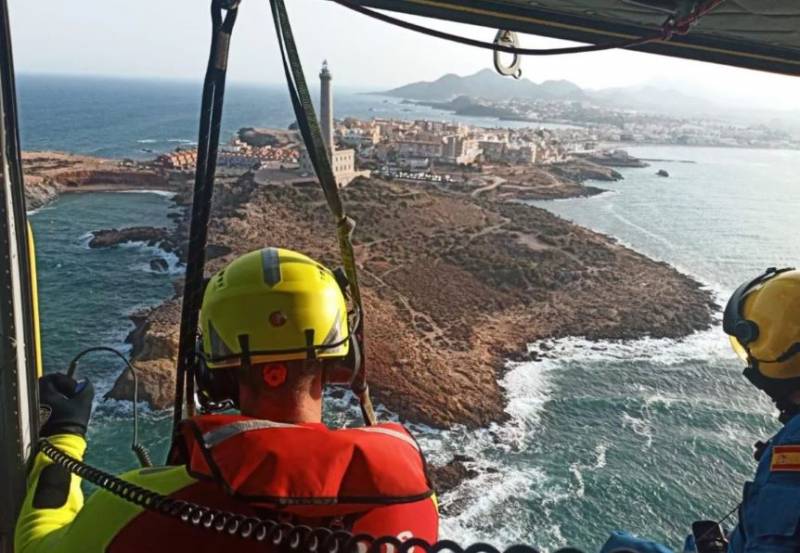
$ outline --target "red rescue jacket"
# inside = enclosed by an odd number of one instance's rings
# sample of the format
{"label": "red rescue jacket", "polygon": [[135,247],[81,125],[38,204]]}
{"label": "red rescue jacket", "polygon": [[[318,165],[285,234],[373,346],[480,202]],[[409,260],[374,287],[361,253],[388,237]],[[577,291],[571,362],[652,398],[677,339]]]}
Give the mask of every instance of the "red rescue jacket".
{"label": "red rescue jacket", "polygon": [[[171,461],[184,465],[197,482],[175,493],[173,497],[243,514],[307,525],[346,529],[375,536],[392,535],[404,540],[414,537],[433,542],[438,539],[438,513],[426,470],[425,460],[415,440],[401,424],[387,423],[374,426],[332,430],[321,424],[285,424],[239,416],[206,415],[184,421],[180,427],[181,440],[171,454]],[[206,552],[228,550],[231,538],[184,526],[151,512],[143,512],[116,535],[109,552],[135,551],[125,545],[138,542],[139,552],[145,541],[180,543],[179,551]],[[251,544],[239,539],[236,551],[264,551],[264,544]]]}
{"label": "red rescue jacket", "polygon": [[433,492],[428,481],[424,459],[417,443],[401,424],[387,423],[374,426],[332,430],[321,424],[286,424],[238,416],[213,415],[194,418],[183,423],[180,429],[183,439],[185,461],[191,475],[199,479],[212,480],[223,487],[230,496],[254,506],[277,509],[302,516],[336,516],[365,511],[378,506],[415,502],[430,497]]}

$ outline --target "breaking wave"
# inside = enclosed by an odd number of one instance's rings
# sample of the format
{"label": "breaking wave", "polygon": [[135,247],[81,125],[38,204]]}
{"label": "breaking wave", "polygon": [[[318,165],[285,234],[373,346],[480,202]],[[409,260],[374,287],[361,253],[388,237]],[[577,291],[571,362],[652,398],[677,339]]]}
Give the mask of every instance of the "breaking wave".
{"label": "breaking wave", "polygon": [[[620,526],[647,532],[639,521],[621,509],[615,514],[604,502],[626,502],[636,489],[660,485],[641,463],[628,469],[629,484],[609,484],[620,479],[620,457],[636,456],[636,452],[660,459],[671,447],[673,419],[692,412],[694,417],[709,417],[709,426],[719,425],[721,433],[707,436],[702,428],[697,434],[734,453],[753,436],[731,421],[731,414],[760,417],[770,410],[758,399],[736,400],[722,390],[739,377],[736,361],[718,327],[679,340],[646,338],[632,341],[593,341],[574,337],[531,344],[530,349],[547,356],[538,361],[512,364],[500,383],[506,389],[508,421],[479,430],[422,431],[419,442],[437,465],[455,453],[464,453],[474,460],[465,464],[478,474],[441,498],[443,510],[442,536],[467,542],[481,540],[504,546],[522,542],[533,544],[545,551],[569,544],[589,550],[598,550],[608,532]],[[597,508],[612,511],[608,521],[597,519],[583,534],[595,534],[595,542],[577,542],[572,522],[576,516],[591,517]],[[701,391],[687,394],[680,381],[689,373],[718,391],[714,395]],[[658,375],[651,383],[633,373],[626,384],[626,366]],[[651,535],[674,524],[653,513]],[[587,415],[594,421],[589,430],[579,431]],[[710,371],[725,371],[722,384]],[[602,482],[609,487],[606,495],[595,488]],[[680,491],[685,475],[672,484]],[[726,440],[726,436],[736,435],[735,445]],[[589,369],[592,381],[584,380]]]}
{"label": "breaking wave", "polygon": [[116,193],[139,194],[152,194],[171,199],[175,197],[177,193],[170,191],[154,189],[132,189],[128,190],[121,190]]}
{"label": "breaking wave", "polygon": [[[157,245],[149,245],[148,243],[140,241],[130,241],[118,244],[118,247],[133,248],[149,256],[149,260],[137,262],[130,267],[131,270],[141,271],[156,274],[167,274],[176,276],[184,273],[185,265],[181,263],[176,253],[166,251]],[[161,269],[153,268],[151,261],[160,260],[165,263],[165,268]]]}

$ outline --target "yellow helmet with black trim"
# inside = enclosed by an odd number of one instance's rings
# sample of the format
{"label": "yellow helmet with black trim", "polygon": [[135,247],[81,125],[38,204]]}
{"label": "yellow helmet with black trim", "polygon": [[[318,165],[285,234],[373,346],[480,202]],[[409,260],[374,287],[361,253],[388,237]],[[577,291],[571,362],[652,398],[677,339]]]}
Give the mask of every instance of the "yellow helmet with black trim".
{"label": "yellow helmet with black trim", "polygon": [[200,317],[202,336],[201,354],[209,369],[237,367],[246,361],[252,364],[317,358],[344,358],[350,349],[347,305],[342,289],[334,274],[327,268],[304,255],[287,249],[266,248],[240,256],[212,277],[205,291]]}
{"label": "yellow helmet with black trim", "polygon": [[800,271],[791,268],[783,269],[771,268],[757,278],[742,285],[734,293],[725,309],[723,328],[730,338],[734,351],[764,378],[779,381],[800,378]]}

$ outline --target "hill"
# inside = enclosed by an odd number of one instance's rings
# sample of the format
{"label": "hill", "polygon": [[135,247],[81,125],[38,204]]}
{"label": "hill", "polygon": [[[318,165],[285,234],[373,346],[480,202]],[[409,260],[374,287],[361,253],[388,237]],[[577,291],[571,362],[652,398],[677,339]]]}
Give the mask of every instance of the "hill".
{"label": "hill", "polygon": [[377,93],[382,95],[416,100],[431,101],[449,100],[456,97],[465,95],[493,100],[505,100],[514,98],[566,100],[581,100],[586,98],[584,91],[572,82],[564,80],[546,81],[538,84],[526,79],[515,80],[503,77],[489,69],[484,69],[475,74],[463,77],[453,74],[447,74],[434,81],[422,81],[405,85],[388,91]]}

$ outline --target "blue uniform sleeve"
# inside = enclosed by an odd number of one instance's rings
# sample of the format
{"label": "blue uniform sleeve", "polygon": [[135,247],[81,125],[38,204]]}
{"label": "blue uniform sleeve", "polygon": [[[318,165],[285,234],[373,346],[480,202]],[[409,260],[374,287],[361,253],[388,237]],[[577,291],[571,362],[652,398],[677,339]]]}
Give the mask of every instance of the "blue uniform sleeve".
{"label": "blue uniform sleeve", "polygon": [[620,553],[624,552],[647,553],[673,553],[670,549],[663,545],[652,541],[639,538],[632,535],[626,532],[616,531],[611,533],[609,538],[599,553]]}
{"label": "blue uniform sleeve", "polygon": [[794,417],[774,438],[769,449],[761,459],[753,482],[745,486],[739,524],[732,534],[728,553],[794,553],[800,551],[800,417]]}

